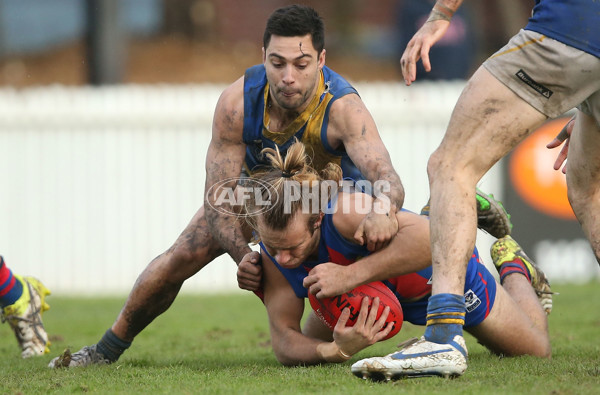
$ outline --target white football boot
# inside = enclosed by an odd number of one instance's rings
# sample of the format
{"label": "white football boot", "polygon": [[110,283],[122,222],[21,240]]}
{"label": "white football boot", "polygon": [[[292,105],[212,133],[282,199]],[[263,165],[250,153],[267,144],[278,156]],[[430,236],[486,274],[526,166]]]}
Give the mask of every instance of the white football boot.
{"label": "white football boot", "polygon": [[102,365],[112,363],[107,359],[105,358],[103,354],[99,353],[96,348],[96,345],[86,346],[72,354],[68,348],[58,357],[51,360],[48,366],[50,368],[61,368],[84,367],[92,365]]}
{"label": "white football boot", "polygon": [[450,344],[439,344],[428,341],[423,337],[411,341],[398,351],[383,357],[372,357],[361,360],[353,364],[351,368],[352,373],[358,377],[364,379],[369,378],[376,381],[383,380],[389,381],[405,377],[430,376],[454,377],[462,375],[467,368],[467,349],[463,336],[457,335]]}

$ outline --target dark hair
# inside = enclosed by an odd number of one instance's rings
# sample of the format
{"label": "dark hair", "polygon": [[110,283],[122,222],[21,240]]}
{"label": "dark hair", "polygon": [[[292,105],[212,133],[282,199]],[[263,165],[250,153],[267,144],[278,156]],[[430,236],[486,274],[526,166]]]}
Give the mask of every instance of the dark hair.
{"label": "dark hair", "polygon": [[303,36],[310,34],[312,38],[312,43],[318,54],[321,53],[324,47],[324,24],[322,19],[316,11],[311,7],[300,5],[290,5],[275,10],[270,16],[267,22],[263,38],[263,46],[266,50],[268,46],[272,35],[287,37]]}

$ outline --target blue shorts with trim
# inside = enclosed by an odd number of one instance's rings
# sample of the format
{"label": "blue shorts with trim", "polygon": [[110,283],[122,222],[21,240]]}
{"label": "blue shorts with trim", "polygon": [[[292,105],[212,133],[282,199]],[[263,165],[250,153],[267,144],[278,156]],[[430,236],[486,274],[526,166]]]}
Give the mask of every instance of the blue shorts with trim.
{"label": "blue shorts with trim", "polygon": [[[489,314],[495,301],[497,283],[494,277],[484,265],[479,262],[479,256],[476,248],[467,267],[465,286],[465,296],[466,306],[465,327],[472,327],[481,323]],[[404,316],[404,321],[417,325],[426,325],[427,306],[429,297],[414,302],[401,302]]]}

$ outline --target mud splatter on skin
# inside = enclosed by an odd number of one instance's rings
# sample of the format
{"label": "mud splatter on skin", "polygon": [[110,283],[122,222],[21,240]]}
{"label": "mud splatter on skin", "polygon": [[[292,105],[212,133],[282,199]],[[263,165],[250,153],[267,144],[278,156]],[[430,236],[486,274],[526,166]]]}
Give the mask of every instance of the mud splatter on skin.
{"label": "mud splatter on skin", "polygon": [[169,308],[180,290],[182,284],[164,284],[160,292],[155,292],[145,301],[145,307],[139,308],[133,311],[123,313],[127,322],[126,338],[132,339],[138,334],[158,316]]}
{"label": "mud splatter on skin", "polygon": [[208,226],[206,222],[202,221],[202,223],[198,224],[195,231],[189,233],[184,236],[185,242],[185,248],[189,251],[194,255],[194,251],[195,252],[206,249],[206,250],[210,251],[210,247],[215,244],[213,238],[206,235],[206,230]]}
{"label": "mud splatter on skin", "polygon": [[[157,260],[169,256],[180,261],[175,266],[182,269],[178,274],[188,278],[198,272],[209,262],[224,252],[210,234],[206,218],[202,217],[197,221],[194,228],[187,228],[174,245],[164,254],[154,259],[135,284],[134,289],[140,295],[145,295],[143,305],[129,311],[123,310],[123,316],[127,324],[126,337],[132,339],[157,317],[168,309],[175,299],[185,279],[176,282],[171,276],[171,282],[160,279],[152,281],[157,278],[153,266]],[[169,263],[162,262],[163,267]]]}
{"label": "mud splatter on skin", "polygon": [[500,112],[497,108],[487,107],[483,112],[484,117],[486,118],[492,115]]}
{"label": "mud splatter on skin", "polygon": [[[133,301],[142,300],[142,304],[134,307],[127,308],[127,303],[123,310],[122,315],[126,323],[126,339],[132,339],[138,334],[157,317],[168,309],[175,299],[184,281],[202,269],[205,265],[224,251],[215,248],[216,243],[209,233],[207,220],[203,217],[195,222],[195,228],[188,227],[173,246],[165,253],[154,259],[138,279],[134,287],[134,296],[129,298]],[[170,265],[176,268],[181,268],[175,277],[169,277],[169,281],[160,276],[156,271],[164,271],[165,265]],[[171,262],[167,262],[167,257],[178,260],[174,266]]]}
{"label": "mud splatter on skin", "polygon": [[232,112],[232,113],[225,115],[225,119],[224,122],[227,126],[229,130],[231,130],[233,125],[234,121],[235,112]]}
{"label": "mud splatter on skin", "polygon": [[[531,130],[528,128],[518,131],[514,131],[514,125],[519,123],[518,115],[516,118],[507,121],[507,123],[498,124],[496,128],[496,133],[492,135],[490,143],[493,144],[497,142],[503,145],[509,144],[510,146],[514,147],[519,144],[522,140],[530,134]],[[481,124],[488,124],[490,120],[503,112],[502,106],[506,103],[501,101],[492,99],[488,99],[483,103],[484,109],[482,112],[483,117],[481,119]]]}
{"label": "mud splatter on skin", "polygon": [[483,111],[483,119],[487,119],[492,116],[500,112],[500,108],[502,107],[502,102],[498,100],[494,99],[486,99],[483,104],[486,107]]}

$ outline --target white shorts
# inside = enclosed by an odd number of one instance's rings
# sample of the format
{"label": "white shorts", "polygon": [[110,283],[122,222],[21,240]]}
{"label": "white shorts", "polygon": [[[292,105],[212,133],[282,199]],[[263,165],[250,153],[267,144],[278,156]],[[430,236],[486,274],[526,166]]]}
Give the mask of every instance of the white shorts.
{"label": "white shorts", "polygon": [[600,125],[600,58],[530,30],[522,30],[509,41],[509,43],[485,61],[482,65],[501,82],[536,109],[550,118],[555,118],[576,107],[594,118]]}

